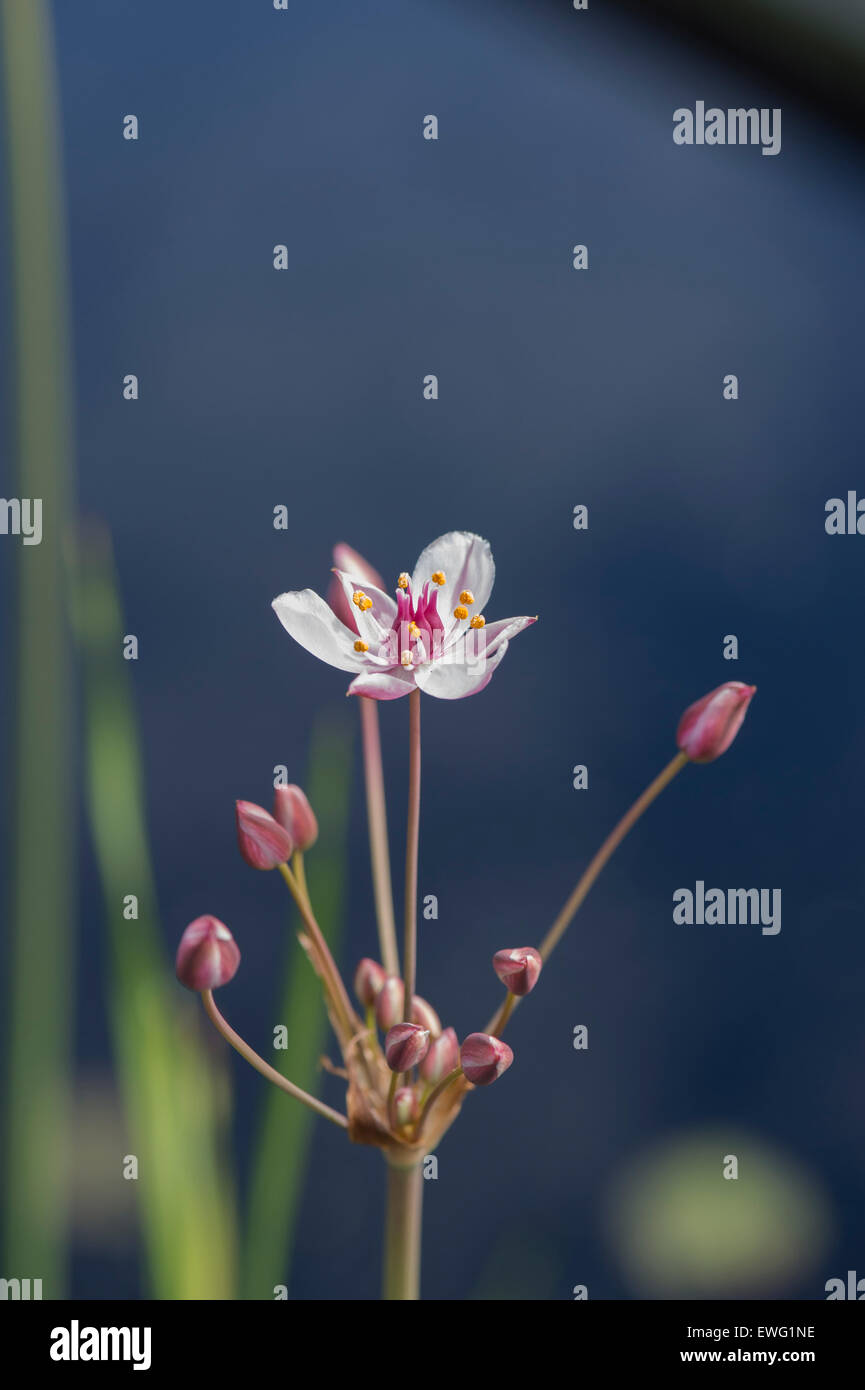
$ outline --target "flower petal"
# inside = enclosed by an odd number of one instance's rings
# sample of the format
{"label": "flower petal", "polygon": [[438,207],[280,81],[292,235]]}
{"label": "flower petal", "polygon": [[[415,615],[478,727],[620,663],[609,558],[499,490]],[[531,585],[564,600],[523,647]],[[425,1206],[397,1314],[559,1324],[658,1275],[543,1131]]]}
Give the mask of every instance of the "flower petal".
{"label": "flower petal", "polygon": [[448,655],[460,643],[467,643],[469,652],[480,653],[483,649],[489,656],[496,650],[502,640],[508,640],[537,621],[537,616],[526,616],[509,618],[485,624],[482,629],[472,629],[467,621],[455,624],[454,628],[447,636],[443,644],[443,652]]}
{"label": "flower petal", "polygon": [[454,660],[452,655],[417,668],[417,685],[427,694],[441,699],[461,699],[480,692],[489,682],[495,670],[507,651],[508,643],[505,638],[497,647],[493,654],[478,660]]}
{"label": "flower petal", "polygon": [[[369,642],[379,642],[385,639],[386,632],[390,629],[397,614],[397,605],[395,600],[381,589],[367,582],[363,583],[348,573],[336,568],[334,573],[341,585],[347,601],[351,607],[360,636]],[[354,594],[358,589],[372,600],[372,607],[362,612],[352,601]]]}
{"label": "flower petal", "polygon": [[347,695],[361,695],[380,700],[393,700],[409,694],[416,684],[413,672],[392,669],[387,672],[364,672],[352,681],[347,691]]}
{"label": "flower petal", "polygon": [[284,593],[273,600],[272,607],[286,631],[302,646],[316,657],[330,665],[345,671],[357,671],[364,665],[363,656],[353,650],[355,635],[339,621],[325,601],[311,589]]}
{"label": "flower petal", "polygon": [[478,635],[481,639],[485,639],[485,650],[487,657],[493,654],[498,648],[502,641],[508,641],[527,627],[534,624],[537,620],[537,616],[523,616],[504,619],[489,623],[479,630]]}
{"label": "flower petal", "polygon": [[495,567],[489,543],[473,533],[455,531],[443,535],[426,547],[419,557],[412,581],[413,592],[418,593],[434,572],[443,571],[447,580],[439,590],[438,610],[445,625],[445,630],[450,631],[454,625],[453,611],[462,590],[469,589],[474,597],[473,612],[480,613],[487,602],[493,587]]}

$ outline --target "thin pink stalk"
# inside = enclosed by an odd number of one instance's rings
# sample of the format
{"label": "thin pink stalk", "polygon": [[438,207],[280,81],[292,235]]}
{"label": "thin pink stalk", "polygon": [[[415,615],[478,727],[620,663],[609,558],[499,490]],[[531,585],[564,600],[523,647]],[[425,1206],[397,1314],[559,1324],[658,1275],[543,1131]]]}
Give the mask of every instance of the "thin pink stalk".
{"label": "thin pink stalk", "polygon": [[400,974],[394,910],[378,707],[378,701],[362,696],[359,701],[360,707],[370,849],[374,896],[382,965],[390,976]]}
{"label": "thin pink stalk", "polygon": [[340,1042],[344,1049],[363,1025],[352,1007],[342,978],[315,917],[309,899],[302,890],[287,864],[280,864],[279,868],[297,906],[310,937],[315,954],[318,960],[324,986],[343,1031]]}
{"label": "thin pink stalk", "polygon": [[409,787],[406,840],[404,927],[404,1019],[410,1022],[416,979],[418,854],[419,840],[421,774],[420,690],[414,688],[409,697]]}
{"label": "thin pink stalk", "polygon": [[[679,752],[642,793],[608,836],[589,864],[549,930],[539,948],[542,959],[546,962],[604,867],[634,824],[689,760],[685,753]],[[521,1000],[508,995],[503,1004],[490,1021],[485,1030],[493,1036],[499,1036],[508,1018]]]}
{"label": "thin pink stalk", "polygon": [[201,993],[202,1002],[209,1017],[219,1032],[234,1049],[261,1074],[286,1092],[301,1101],[315,1111],[340,1127],[348,1128],[347,1118],[318,1099],[292,1083],[260,1057],[230,1026],[220,1012],[214,1001],[212,991],[206,990]]}

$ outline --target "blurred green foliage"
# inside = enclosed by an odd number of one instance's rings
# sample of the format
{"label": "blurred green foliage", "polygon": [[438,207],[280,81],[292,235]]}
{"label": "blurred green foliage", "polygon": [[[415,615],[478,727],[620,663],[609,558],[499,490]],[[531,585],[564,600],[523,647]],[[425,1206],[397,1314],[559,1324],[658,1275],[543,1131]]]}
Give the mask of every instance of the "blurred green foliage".
{"label": "blurred green foliage", "polygon": [[41,1278],[46,1299],[64,1296],[67,1259],[68,1106],[74,981],[75,903],[73,676],[66,614],[62,540],[73,497],[64,204],[50,18],[45,0],[1,0],[0,21],[5,122],[4,147],[9,194],[7,271],[13,304],[11,344],[15,363],[16,480],[9,490],[43,504],[42,543],[28,547],[17,541],[17,646],[12,785],[11,901],[7,963],[4,1218],[4,1270],[9,1277]]}
{"label": "blurred green foliage", "polygon": [[[109,539],[104,529],[90,527],[79,549],[74,594],[76,619],[83,661],[87,809],[104,892],[110,986],[107,993],[115,1058],[132,1147],[139,1164],[138,1192],[151,1296],[164,1299],[214,1299],[235,1296],[235,1201],[224,1158],[225,1086],[221,1066],[204,1046],[196,1001],[181,992],[161,943],[144,808],[144,783],[130,683],[122,655],[123,627]],[[124,901],[130,893],[138,898],[137,920],[124,917]],[[118,1153],[118,1181],[122,1180]]]}
{"label": "blurred green foliage", "polygon": [[[640,1297],[687,1298],[774,1297],[806,1276],[824,1251],[833,1231],[828,1203],[817,1183],[799,1166],[752,1135],[728,1127],[674,1136],[635,1158],[614,1184],[609,1203],[609,1231],[629,1282]],[[736,1157],[738,1177],[724,1177],[724,1170],[736,1171],[726,1159]]]}

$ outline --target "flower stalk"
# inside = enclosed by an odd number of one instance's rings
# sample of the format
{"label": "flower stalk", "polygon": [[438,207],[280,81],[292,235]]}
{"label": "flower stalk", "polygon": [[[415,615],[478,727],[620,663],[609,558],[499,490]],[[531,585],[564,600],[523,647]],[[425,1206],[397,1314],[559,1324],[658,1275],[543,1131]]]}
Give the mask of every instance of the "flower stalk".
{"label": "flower stalk", "polygon": [[397,976],[400,972],[394,909],[379,719],[377,702],[369,697],[359,696],[370,852],[375,907],[382,964],[388,974]]}
{"label": "flower stalk", "polygon": [[410,1021],[416,980],[417,918],[417,895],[420,805],[421,760],[420,690],[414,689],[409,696],[409,787],[406,842],[404,925],[404,994],[403,1007],[405,1020]]}
{"label": "flower stalk", "polygon": [[307,896],[301,889],[298,881],[287,864],[280,864],[279,869],[297,906],[309,935],[311,953],[331,1004],[335,1017],[335,1024],[341,1044],[346,1048],[362,1026],[351,1005],[341,977],[313,912]]}
{"label": "flower stalk", "polygon": [[[689,761],[687,754],[680,751],[666,766],[641,794],[607,837],[590,862],[538,948],[542,961],[546,962],[588,894],[592,886],[615,851],[645,811]],[[509,993],[500,1008],[490,1021],[486,1032],[498,1036],[520,999]]]}
{"label": "flower stalk", "polygon": [[201,991],[202,1002],[210,1020],[230,1046],[261,1074],[280,1088],[341,1128],[348,1128],[346,1117],[292,1083],[256,1053],[227,1022],[217,1007],[211,990]]}
{"label": "flower stalk", "polygon": [[410,1166],[404,1167],[388,1162],[384,1255],[383,1298],[387,1301],[414,1301],[420,1298],[420,1269],[423,1178],[422,1162],[418,1160]]}

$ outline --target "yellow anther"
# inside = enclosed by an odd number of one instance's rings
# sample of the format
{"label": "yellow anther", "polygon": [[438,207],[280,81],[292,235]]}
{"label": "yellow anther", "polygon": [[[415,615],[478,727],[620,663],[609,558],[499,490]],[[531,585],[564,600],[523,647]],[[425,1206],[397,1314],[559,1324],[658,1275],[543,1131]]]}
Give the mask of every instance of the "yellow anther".
{"label": "yellow anther", "polygon": [[465,620],[468,616],[468,609],[460,605],[453,610],[453,616],[458,620]]}
{"label": "yellow anther", "polygon": [[398,587],[404,590],[407,589],[410,582],[410,577],[407,572],[402,572],[399,576],[397,581]]}
{"label": "yellow anther", "polygon": [[479,629],[485,627],[485,618],[481,615],[476,615],[471,618],[470,627],[474,629]]}
{"label": "yellow anther", "polygon": [[460,595],[460,603],[464,605],[472,605],[474,602],[474,596],[470,590],[463,590]]}
{"label": "yellow anther", "polygon": [[373,604],[372,599],[366,596],[363,596],[358,606],[364,612],[372,608]]}
{"label": "yellow anther", "polygon": [[354,644],[354,651],[361,653],[369,650],[369,644],[359,638]]}
{"label": "yellow anther", "polygon": [[446,580],[445,575],[443,571],[434,571],[431,577],[433,583],[440,586],[445,584]]}
{"label": "yellow anther", "polygon": [[412,653],[409,651],[404,651],[400,659],[401,664],[404,668],[408,668],[412,666]]}
{"label": "yellow anther", "polygon": [[409,625],[409,632],[411,637],[416,638],[420,637],[421,630],[415,622],[411,621]]}
{"label": "yellow anther", "polygon": [[360,589],[354,592],[352,599],[352,603],[359,608],[362,608],[366,596]]}

